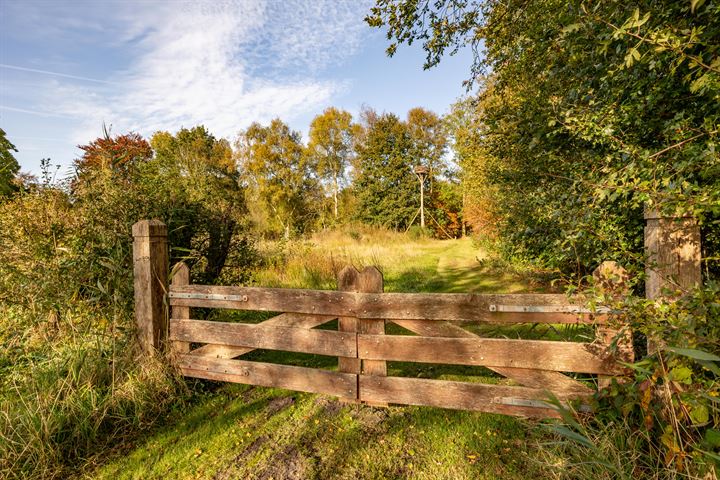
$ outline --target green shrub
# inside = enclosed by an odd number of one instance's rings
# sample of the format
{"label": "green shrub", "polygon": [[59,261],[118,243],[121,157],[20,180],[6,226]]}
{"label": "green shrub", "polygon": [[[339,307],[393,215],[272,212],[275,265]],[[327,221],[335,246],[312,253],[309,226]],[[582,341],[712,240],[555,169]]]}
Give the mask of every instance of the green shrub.
{"label": "green shrub", "polygon": [[566,434],[564,439],[544,446],[546,459],[553,465],[553,458],[563,466],[559,478],[713,478],[720,458],[720,328],[720,283],[709,282],[702,288],[698,288],[680,300],[655,302],[633,297],[616,306],[626,310],[626,319],[633,330],[653,339],[658,346],[645,357],[631,366],[631,374],[625,381],[617,382],[598,392],[594,399],[594,412],[580,423],[570,422],[572,429],[560,431]]}
{"label": "green shrub", "polygon": [[406,232],[408,237],[413,240],[418,240],[424,238],[430,238],[431,232],[426,228],[421,227],[417,225],[412,225]]}
{"label": "green shrub", "polygon": [[[134,341],[131,225],[142,218],[159,218],[168,225],[173,260],[186,259],[193,267],[193,280],[205,283],[246,281],[258,258],[254,245],[245,234],[243,197],[235,177],[211,158],[198,160],[200,153],[172,147],[183,139],[168,135],[160,157],[134,156],[131,163],[107,161],[123,157],[124,145],[137,146],[141,138],[108,137],[92,144],[78,175],[54,186],[44,174],[45,184],[28,186],[0,206],[0,476],[22,478],[63,478],[80,468],[87,459],[154,424],[160,416],[185,396],[173,373],[154,360],[137,362]],[[221,153],[229,153],[229,147],[197,129],[186,134],[202,137]]]}

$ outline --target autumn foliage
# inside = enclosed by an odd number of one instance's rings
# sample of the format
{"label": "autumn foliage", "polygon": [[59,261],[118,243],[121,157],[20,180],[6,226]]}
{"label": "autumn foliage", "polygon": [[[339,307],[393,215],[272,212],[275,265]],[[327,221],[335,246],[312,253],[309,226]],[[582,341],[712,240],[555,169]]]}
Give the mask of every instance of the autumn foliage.
{"label": "autumn foliage", "polygon": [[140,162],[148,160],[152,157],[153,152],[149,143],[137,133],[130,133],[113,137],[106,131],[104,136],[97,139],[86,145],[77,146],[84,152],[81,158],[77,159],[75,163],[79,175],[90,171],[109,168],[114,171],[126,173]]}

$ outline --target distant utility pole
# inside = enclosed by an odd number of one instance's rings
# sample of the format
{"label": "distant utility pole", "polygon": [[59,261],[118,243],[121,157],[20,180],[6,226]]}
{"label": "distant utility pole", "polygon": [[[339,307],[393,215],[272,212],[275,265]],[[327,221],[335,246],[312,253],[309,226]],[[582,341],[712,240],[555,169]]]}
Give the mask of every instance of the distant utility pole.
{"label": "distant utility pole", "polygon": [[424,181],[428,174],[429,170],[426,166],[419,165],[414,168],[414,172],[418,178],[420,183],[420,214],[421,228],[425,229],[424,204]]}

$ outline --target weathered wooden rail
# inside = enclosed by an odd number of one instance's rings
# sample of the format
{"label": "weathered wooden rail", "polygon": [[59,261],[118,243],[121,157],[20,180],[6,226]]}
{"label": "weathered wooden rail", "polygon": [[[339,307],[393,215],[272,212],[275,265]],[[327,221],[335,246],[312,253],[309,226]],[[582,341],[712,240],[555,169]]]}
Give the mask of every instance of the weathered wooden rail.
{"label": "weathered wooden rail", "polygon": [[[372,267],[359,272],[351,267],[340,272],[337,291],[190,285],[188,268],[182,263],[173,268],[171,285],[167,285],[167,248],[158,247],[165,233],[163,224],[147,220],[134,226],[137,315],[141,343],[148,353],[169,346],[177,365],[185,376],[334,395],[351,402],[363,402],[375,405],[410,404],[538,417],[558,416],[556,411],[546,402],[551,394],[562,401],[591,395],[591,387],[565,374],[572,372],[597,375],[600,380],[624,373],[619,360],[626,362],[633,360],[628,331],[606,325],[614,313],[603,308],[593,312],[584,308],[582,299],[552,294],[453,294],[383,293],[382,274]],[[462,326],[469,322],[502,324],[537,323],[560,324],[581,323],[599,326],[597,338],[589,343],[559,341],[482,338]],[[387,376],[387,361],[483,366],[511,380],[515,386]],[[237,359],[256,349],[279,350],[339,357],[337,371]],[[191,318],[192,307],[284,312],[258,324],[232,323],[200,320]],[[393,322],[415,335],[386,335],[386,322]],[[338,331],[314,329],[337,318]],[[169,319],[155,303],[165,300],[171,311]],[[610,347],[614,341],[620,348]]]}

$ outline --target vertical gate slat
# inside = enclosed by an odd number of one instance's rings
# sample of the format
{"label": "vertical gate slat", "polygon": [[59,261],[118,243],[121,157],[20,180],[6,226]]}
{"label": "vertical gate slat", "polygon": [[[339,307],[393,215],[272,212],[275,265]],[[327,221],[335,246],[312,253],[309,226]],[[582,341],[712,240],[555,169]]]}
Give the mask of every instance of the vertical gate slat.
{"label": "vertical gate slat", "polygon": [[[339,291],[353,292],[357,291],[360,273],[353,266],[347,266],[339,273],[337,282]],[[361,371],[361,362],[357,355],[353,358],[345,357],[338,357],[338,371],[344,373],[351,373],[357,376]],[[341,317],[338,317],[338,331],[353,333],[357,333],[358,329],[358,319],[353,317]],[[352,403],[359,403],[357,395],[353,398],[341,398],[341,401]]]}
{"label": "vertical gate slat", "polygon": [[[189,285],[190,281],[190,274],[189,267],[183,262],[176,264],[173,270],[171,282],[172,286],[180,286]],[[171,317],[177,319],[190,319],[190,307],[178,306],[173,306],[172,308]],[[177,354],[184,354],[190,352],[190,343],[181,341],[171,341],[171,347],[172,351]]]}
{"label": "vertical gate slat", "polygon": [[[382,293],[384,290],[384,285],[382,273],[375,267],[367,267],[360,273],[359,280],[359,291],[365,293]],[[385,377],[387,374],[387,365],[385,360],[371,360],[361,359],[361,375],[368,376]],[[385,335],[385,319],[359,319],[358,332],[362,334]],[[365,402],[371,405],[380,406],[387,406],[387,402]],[[362,382],[359,382],[359,389],[361,388]],[[357,355],[360,356],[359,350]]]}

